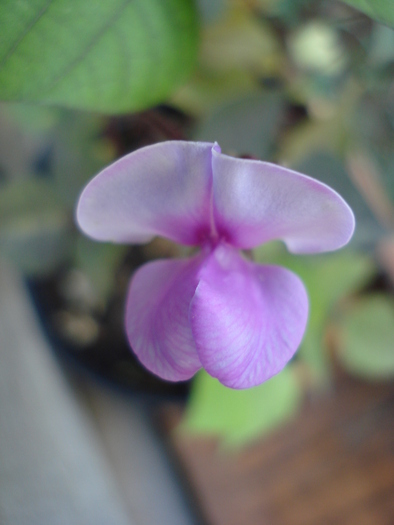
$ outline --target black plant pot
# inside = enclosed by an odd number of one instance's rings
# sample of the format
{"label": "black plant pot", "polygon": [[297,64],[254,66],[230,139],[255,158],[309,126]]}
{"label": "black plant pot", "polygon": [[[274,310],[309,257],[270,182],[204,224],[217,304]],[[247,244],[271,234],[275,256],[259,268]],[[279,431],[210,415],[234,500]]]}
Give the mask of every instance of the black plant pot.
{"label": "black plant pot", "polygon": [[[66,268],[44,278],[28,279],[27,285],[33,301],[37,310],[42,327],[57,355],[79,373],[87,374],[114,387],[136,395],[157,400],[164,398],[178,400],[185,400],[189,392],[190,382],[173,383],[165,381],[152,374],[141,365],[131,350],[125,335],[124,324],[124,306],[127,286],[123,277],[121,289],[115,290],[104,310],[93,317],[98,329],[98,334],[94,341],[83,344],[75,344],[64,332],[58,319],[72,308],[65,299],[61,292],[61,282],[70,268]],[[139,248],[132,248],[122,266],[121,272],[130,275],[144,261]],[[79,313],[74,311],[72,316],[76,317]]]}

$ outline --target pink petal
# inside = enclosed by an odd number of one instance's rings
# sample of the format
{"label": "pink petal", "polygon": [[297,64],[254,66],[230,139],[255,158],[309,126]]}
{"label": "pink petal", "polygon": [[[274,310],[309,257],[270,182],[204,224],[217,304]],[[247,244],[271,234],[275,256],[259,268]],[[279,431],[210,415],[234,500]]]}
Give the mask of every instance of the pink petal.
{"label": "pink petal", "polygon": [[199,357],[204,368],[226,386],[239,389],[258,385],[279,372],[291,358],[299,346],[306,326],[308,311],[308,301],[305,289],[300,279],[290,271],[279,267],[258,265],[244,259],[232,248],[222,245],[217,248],[206,261],[199,273],[199,282],[190,308],[190,320]]}
{"label": "pink petal", "polygon": [[126,309],[126,331],[133,350],[143,365],[152,372],[167,380],[177,381],[189,379],[201,368],[201,364],[196,349],[189,321],[189,306],[198,283],[197,275],[202,259],[201,255],[190,259],[181,259],[156,261],[144,265],[136,272],[132,280],[128,295]]}
{"label": "pink petal", "polygon": [[94,239],[106,241],[138,243],[150,240],[153,236],[160,235],[184,244],[198,244],[200,232],[210,230],[210,202],[212,182],[211,151],[213,144],[195,142],[169,141],[140,149],[122,158],[102,171],[87,185],[80,198],[77,210],[77,220],[82,230]]}
{"label": "pink petal", "polygon": [[346,244],[352,236],[355,224],[353,213],[347,204],[334,190],[323,184],[306,176],[285,168],[265,162],[233,158],[219,153],[214,149],[212,154],[214,205],[214,215],[217,228],[231,245],[243,248],[251,248],[274,239],[282,239],[291,251],[297,253],[311,253],[335,250]]}

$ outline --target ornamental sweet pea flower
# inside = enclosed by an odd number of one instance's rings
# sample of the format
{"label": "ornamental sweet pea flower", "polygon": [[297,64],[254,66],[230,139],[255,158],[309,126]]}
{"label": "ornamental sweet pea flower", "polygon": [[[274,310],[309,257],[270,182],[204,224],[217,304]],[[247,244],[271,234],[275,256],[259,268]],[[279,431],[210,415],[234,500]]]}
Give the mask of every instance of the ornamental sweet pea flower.
{"label": "ornamental sweet pea flower", "polygon": [[337,193],[322,183],[288,169],[265,162],[235,158],[222,154],[218,144],[169,141],[142,148],[120,159],[97,175],[82,192],[77,209],[77,220],[84,233],[97,240],[124,243],[144,243],[159,235],[179,243],[201,247],[198,254],[186,259],[160,260],[145,264],[134,273],[128,293],[125,324],[130,346],[144,366],[162,378],[173,381],[190,379],[201,367],[226,386],[239,389],[258,385],[279,372],[292,357],[300,344],[307,323],[308,303],[306,291],[300,279],[286,268],[256,264],[243,256],[241,250],[250,249],[270,240],[281,239],[293,253],[316,253],[338,249],[348,242],[354,230],[354,217],[350,208]]}

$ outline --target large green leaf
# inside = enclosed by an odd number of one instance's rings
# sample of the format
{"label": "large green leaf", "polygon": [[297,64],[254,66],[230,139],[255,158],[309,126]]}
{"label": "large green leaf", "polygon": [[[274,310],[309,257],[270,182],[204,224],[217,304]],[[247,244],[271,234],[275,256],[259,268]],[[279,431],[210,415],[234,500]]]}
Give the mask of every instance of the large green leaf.
{"label": "large green leaf", "polygon": [[343,1],[361,11],[380,22],[387,24],[387,25],[394,26],[394,4],[392,0],[343,0]]}
{"label": "large green leaf", "polygon": [[98,1],[74,0],[0,0],[0,98],[4,100],[19,100],[52,103],[78,108],[112,113],[140,109],[164,100],[171,90],[186,77],[194,63],[197,44],[197,25],[192,0],[102,0]]}

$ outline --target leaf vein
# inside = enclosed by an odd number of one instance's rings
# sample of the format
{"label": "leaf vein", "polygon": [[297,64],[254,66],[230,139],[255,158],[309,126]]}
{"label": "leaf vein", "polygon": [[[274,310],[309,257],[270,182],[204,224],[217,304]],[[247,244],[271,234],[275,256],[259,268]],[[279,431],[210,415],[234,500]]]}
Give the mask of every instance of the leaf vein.
{"label": "leaf vein", "polygon": [[127,7],[133,0],[126,0],[116,11],[109,19],[99,30],[93,37],[90,43],[86,45],[80,54],[66,66],[62,72],[52,81],[51,85],[47,87],[47,92],[49,92],[59,83],[66,77],[70,74],[70,73],[87,55],[107,32],[116,21],[122,14]]}
{"label": "leaf vein", "polygon": [[47,4],[36,14],[35,18],[32,19],[24,30],[19,36],[14,43],[13,43],[8,51],[0,62],[0,70],[4,66],[14,53],[20,44],[47,11],[54,0],[48,0]]}

